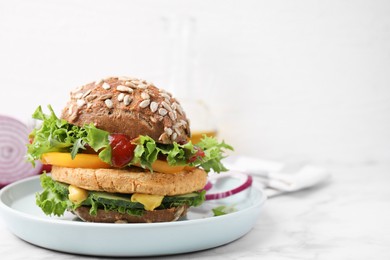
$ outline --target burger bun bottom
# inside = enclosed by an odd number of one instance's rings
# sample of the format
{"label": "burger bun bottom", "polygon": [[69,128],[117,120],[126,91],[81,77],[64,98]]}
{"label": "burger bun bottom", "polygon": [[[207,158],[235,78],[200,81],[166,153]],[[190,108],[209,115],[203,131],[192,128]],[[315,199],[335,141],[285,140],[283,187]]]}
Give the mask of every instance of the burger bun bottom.
{"label": "burger bun bottom", "polygon": [[103,209],[98,209],[96,215],[90,215],[89,211],[90,207],[85,206],[81,206],[72,212],[82,220],[87,222],[110,223],[144,223],[167,222],[176,221],[181,217],[186,215],[188,206],[182,206],[165,209],[161,210],[145,211],[143,215],[141,216],[130,215],[125,213],[121,213],[114,211],[106,211]]}

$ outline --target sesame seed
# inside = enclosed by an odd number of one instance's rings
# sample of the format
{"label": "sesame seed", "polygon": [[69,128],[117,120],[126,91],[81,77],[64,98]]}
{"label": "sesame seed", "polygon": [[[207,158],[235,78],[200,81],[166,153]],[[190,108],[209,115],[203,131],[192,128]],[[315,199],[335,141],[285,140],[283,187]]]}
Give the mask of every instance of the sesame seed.
{"label": "sesame seed", "polygon": [[88,96],[92,91],[91,89],[89,90],[82,95],[82,98],[84,98]]}
{"label": "sesame seed", "polygon": [[85,100],[90,101],[94,100],[97,96],[95,95],[90,95],[86,97]]}
{"label": "sesame seed", "polygon": [[184,114],[183,110],[180,104],[176,103],[174,103],[178,105],[176,105],[176,109],[181,115],[185,115]]}
{"label": "sesame seed", "polygon": [[158,111],[161,116],[165,116],[168,112],[166,109],[162,108],[158,109]]}
{"label": "sesame seed", "polygon": [[167,134],[165,133],[164,133],[160,135],[159,140],[166,143],[169,142],[169,139]]}
{"label": "sesame seed", "polygon": [[107,99],[103,101],[105,102],[105,103],[108,108],[113,108],[113,103],[111,99]]}
{"label": "sesame seed", "polygon": [[174,112],[169,112],[169,118],[170,116],[171,120],[175,121],[173,120],[176,120],[176,116]]}
{"label": "sesame seed", "polygon": [[147,108],[145,107],[149,106],[150,102],[150,99],[146,99],[144,100],[138,105],[142,108]]}
{"label": "sesame seed", "polygon": [[143,84],[139,84],[138,87],[139,88],[145,89],[147,86],[148,85]]}
{"label": "sesame seed", "polygon": [[171,137],[173,139],[171,140],[176,140],[177,136],[177,133],[173,133]]}
{"label": "sesame seed", "polygon": [[170,97],[173,95],[164,89],[159,89],[160,94],[161,93],[164,93],[170,96]]}
{"label": "sesame seed", "polygon": [[78,107],[81,107],[86,103],[85,100],[81,99],[78,99],[76,102]]}
{"label": "sesame seed", "polygon": [[118,91],[132,93],[133,91],[134,90],[130,88],[122,85],[117,86],[116,88]]}
{"label": "sesame seed", "polygon": [[112,98],[112,94],[105,94],[100,96],[100,100],[104,100]]}
{"label": "sesame seed", "polygon": [[128,95],[125,95],[124,98],[124,103],[126,106],[130,104],[132,100],[132,97]]}
{"label": "sesame seed", "polygon": [[101,80],[97,80],[95,83],[96,86],[101,84],[103,81],[103,79],[99,79]]}
{"label": "sesame seed", "polygon": [[158,108],[158,103],[153,101],[152,103],[151,101],[150,108],[150,109],[152,113],[156,112]]}
{"label": "sesame seed", "polygon": [[120,93],[117,98],[119,102],[120,100],[120,102],[123,101],[125,94],[124,93]]}
{"label": "sesame seed", "polygon": [[102,84],[103,89],[107,90],[111,88],[111,87],[108,83],[104,82],[103,85]]}
{"label": "sesame seed", "polygon": [[70,116],[72,114],[73,110],[73,106],[72,104],[69,108],[68,113]]}
{"label": "sesame seed", "polygon": [[165,127],[164,128],[165,134],[166,132],[168,136],[172,135],[173,131],[171,128]]}
{"label": "sesame seed", "polygon": [[160,95],[161,96],[169,100],[170,100],[171,97],[166,93],[165,92],[161,92]]}
{"label": "sesame seed", "polygon": [[126,87],[127,86],[134,88],[136,87],[136,85],[129,81],[127,81],[124,83]]}
{"label": "sesame seed", "polygon": [[179,135],[180,135],[180,131],[179,128],[174,128],[174,131]]}
{"label": "sesame seed", "polygon": [[168,103],[164,101],[162,101],[161,104],[164,108],[171,112],[172,110],[172,109]]}
{"label": "sesame seed", "polygon": [[76,94],[75,97],[77,99],[78,99],[82,98],[83,94],[84,93],[80,93],[80,92]]}
{"label": "sesame seed", "polygon": [[150,95],[147,93],[146,92],[142,92],[141,95],[142,99],[150,99]]}

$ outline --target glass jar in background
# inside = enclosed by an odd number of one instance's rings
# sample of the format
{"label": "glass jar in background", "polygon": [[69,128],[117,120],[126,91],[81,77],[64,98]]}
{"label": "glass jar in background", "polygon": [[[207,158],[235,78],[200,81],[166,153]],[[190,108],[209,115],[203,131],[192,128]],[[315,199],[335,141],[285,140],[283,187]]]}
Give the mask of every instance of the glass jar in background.
{"label": "glass jar in background", "polygon": [[217,136],[217,127],[215,118],[212,114],[209,108],[205,102],[201,100],[181,99],[181,104],[190,122],[191,134],[191,140],[194,144],[198,143],[201,139],[203,135],[215,137]]}

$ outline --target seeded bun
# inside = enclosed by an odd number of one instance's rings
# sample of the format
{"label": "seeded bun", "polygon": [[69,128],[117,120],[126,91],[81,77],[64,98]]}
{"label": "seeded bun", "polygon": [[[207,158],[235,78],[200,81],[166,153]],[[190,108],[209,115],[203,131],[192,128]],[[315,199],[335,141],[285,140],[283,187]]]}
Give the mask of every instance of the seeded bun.
{"label": "seeded bun", "polygon": [[193,168],[173,174],[167,174],[155,172],[151,173],[140,168],[136,167],[132,167],[121,169],[98,169],[70,168],[57,166],[53,166],[51,173],[54,180],[70,184],[88,190],[109,192],[116,193],[139,193],[169,196],[190,193],[194,191],[201,190],[205,185],[207,181],[207,174],[204,170],[197,168]]}
{"label": "seeded bun", "polygon": [[63,111],[61,117],[70,123],[79,126],[92,123],[98,128],[113,133],[120,133],[128,135],[131,138],[135,138],[141,135],[147,135],[160,143],[168,144],[174,141],[179,142],[185,142],[190,136],[190,131],[189,122],[179,102],[169,93],[144,80],[134,78],[122,77],[111,77],[93,82],[80,87],[71,92],[70,99]]}

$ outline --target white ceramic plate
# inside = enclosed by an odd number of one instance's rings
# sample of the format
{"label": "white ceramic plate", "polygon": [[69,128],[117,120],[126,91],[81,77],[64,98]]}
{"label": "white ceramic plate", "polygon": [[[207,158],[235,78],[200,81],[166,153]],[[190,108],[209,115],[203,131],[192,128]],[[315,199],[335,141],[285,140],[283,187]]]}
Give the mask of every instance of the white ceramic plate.
{"label": "white ceramic plate", "polygon": [[[253,187],[235,195],[221,200],[205,202],[201,207],[193,208],[188,212],[187,217],[176,222],[144,224],[110,224],[81,222],[70,213],[62,217],[46,217],[35,204],[35,194],[41,190],[38,176],[13,183],[0,191],[0,211],[10,231],[22,239],[33,244],[46,248],[70,253],[103,256],[148,256],[184,253],[216,247],[228,243],[237,239],[249,232],[255,224],[266,198],[263,192]],[[224,182],[214,185],[212,192],[229,189],[240,184],[241,180],[234,178],[225,178]],[[237,211],[222,216],[214,217],[211,209],[220,205],[233,206]]]}

